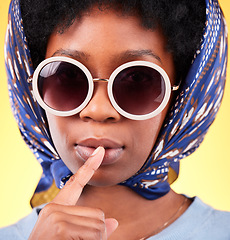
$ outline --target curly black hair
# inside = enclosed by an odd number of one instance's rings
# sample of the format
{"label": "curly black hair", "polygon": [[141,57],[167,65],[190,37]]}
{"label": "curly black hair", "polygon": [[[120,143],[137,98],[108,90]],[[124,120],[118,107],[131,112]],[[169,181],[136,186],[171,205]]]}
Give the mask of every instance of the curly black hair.
{"label": "curly black hair", "polygon": [[21,0],[20,3],[24,29],[28,42],[34,67],[36,67],[44,58],[48,39],[52,32],[57,28],[60,33],[64,32],[76,19],[80,19],[81,15],[97,4],[100,10],[111,7],[121,11],[124,15],[136,13],[140,16],[143,26],[148,29],[153,29],[160,25],[167,40],[167,48],[173,55],[176,70],[178,77],[182,78],[186,75],[196,52],[201,44],[203,32],[205,27],[206,15],[206,7],[205,0],[77,0]]}

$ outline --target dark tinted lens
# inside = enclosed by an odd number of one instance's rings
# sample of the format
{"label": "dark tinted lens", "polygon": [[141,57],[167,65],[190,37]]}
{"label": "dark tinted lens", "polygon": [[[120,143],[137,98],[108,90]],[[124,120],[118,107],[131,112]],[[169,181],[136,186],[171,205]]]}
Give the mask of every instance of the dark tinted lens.
{"label": "dark tinted lens", "polygon": [[142,115],[150,113],[157,109],[163,100],[165,93],[165,82],[161,74],[157,71],[152,68],[145,66],[133,66],[135,67],[130,67],[123,70],[118,74],[114,81],[113,86],[113,92],[114,98],[118,105],[125,111],[131,114]]}
{"label": "dark tinted lens", "polygon": [[67,111],[72,110],[78,107],[82,104],[86,97],[88,92],[88,83],[87,78],[83,71],[76,66],[70,63],[66,62],[61,62],[58,61],[47,64],[40,72],[38,81],[39,91],[41,96],[44,102],[50,107],[56,110],[63,111]]}

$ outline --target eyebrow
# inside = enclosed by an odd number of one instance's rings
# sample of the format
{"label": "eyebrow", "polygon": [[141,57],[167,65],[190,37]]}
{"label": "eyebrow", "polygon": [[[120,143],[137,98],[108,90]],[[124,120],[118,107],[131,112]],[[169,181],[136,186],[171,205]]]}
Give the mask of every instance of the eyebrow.
{"label": "eyebrow", "polygon": [[162,61],[160,57],[151,50],[149,49],[142,49],[138,50],[128,50],[120,54],[119,58],[124,61],[127,60],[131,59],[132,58],[136,58],[146,56],[150,56],[154,58],[161,63],[162,63]]}
{"label": "eyebrow", "polygon": [[59,50],[55,51],[53,55],[52,54],[52,58],[54,56],[66,56],[76,59],[80,60],[82,59],[87,60],[90,55],[85,53],[81,51],[76,50],[72,50],[66,49],[68,50],[61,49],[57,49]]}
{"label": "eyebrow", "polygon": [[[152,57],[161,63],[162,63],[162,61],[160,57],[151,50],[149,49],[142,49],[138,50],[128,50],[121,53],[117,56],[114,56],[115,60],[117,58],[119,58],[120,61],[126,61],[140,57],[146,56],[150,56]],[[65,49],[67,50],[62,49],[58,49],[52,56],[57,56],[55,55],[62,56],[67,56],[75,59],[82,60],[82,59],[87,60],[90,56],[90,55],[86,53],[81,51],[75,50]]]}

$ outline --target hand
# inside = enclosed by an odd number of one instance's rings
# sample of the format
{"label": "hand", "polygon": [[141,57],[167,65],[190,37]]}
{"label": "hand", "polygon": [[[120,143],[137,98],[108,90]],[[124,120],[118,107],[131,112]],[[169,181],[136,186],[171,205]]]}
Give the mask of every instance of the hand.
{"label": "hand", "polygon": [[40,213],[36,224],[28,240],[38,240],[53,239],[57,240],[61,239],[92,240],[106,240],[117,227],[118,223],[114,218],[105,219],[104,214],[100,209],[89,208],[76,205],[84,187],[94,174],[94,173],[99,167],[103,159],[105,152],[104,147],[98,147],[88,160],[85,163],[69,180],[64,187],[58,194],[51,203],[47,204]]}

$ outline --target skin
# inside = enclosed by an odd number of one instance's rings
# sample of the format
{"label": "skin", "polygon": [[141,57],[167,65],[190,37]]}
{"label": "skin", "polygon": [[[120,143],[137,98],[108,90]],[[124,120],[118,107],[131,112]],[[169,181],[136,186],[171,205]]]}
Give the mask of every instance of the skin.
{"label": "skin", "polygon": [[[52,139],[57,150],[64,162],[75,175],[61,191],[55,199],[44,208],[29,239],[64,239],[93,239],[120,239],[138,239],[149,236],[160,229],[163,224],[174,215],[183,202],[184,197],[171,191],[162,198],[152,201],[148,201],[128,188],[117,184],[135,174],[145,162],[156,140],[166,115],[169,105],[159,114],[152,119],[140,121],[133,121],[122,116],[112,107],[107,94],[107,84],[99,82],[95,84],[93,97],[87,106],[78,114],[68,117],[59,117],[46,112]],[[175,70],[172,55],[165,49],[166,41],[160,29],[152,31],[143,28],[138,16],[123,16],[112,10],[100,11],[94,7],[89,14],[85,14],[80,21],[75,21],[72,26],[62,34],[54,32],[48,41],[46,58],[53,56],[65,56],[73,58],[84,64],[90,71],[94,78],[108,78],[114,69],[124,63],[135,60],[146,60],[157,64],[166,71],[173,85],[174,83]],[[122,149],[115,162],[104,164],[103,159],[107,154],[101,146],[98,153],[85,162],[76,150],[76,146],[86,139],[90,139],[95,143],[93,148],[89,150],[89,154],[99,145],[104,145],[107,140],[116,142]],[[184,212],[189,205],[187,201],[180,213],[175,215],[175,220]]]}
{"label": "skin", "polygon": [[[47,114],[48,121],[53,141],[58,152],[63,160],[72,172],[76,172],[83,163],[82,159],[76,155],[75,144],[89,138],[103,139],[104,138],[112,140],[125,148],[119,161],[114,164],[101,167],[95,174],[90,182],[95,185],[113,185],[125,180],[137,172],[145,162],[155,142],[167,112],[168,105],[160,114],[153,118],[145,121],[133,121],[121,116],[112,106],[108,98],[107,91],[107,84],[101,82],[95,84],[95,89],[93,97],[89,103],[79,114],[68,118],[58,117],[48,113]],[[174,66],[171,54],[165,50],[165,39],[159,30],[153,31],[149,31],[142,27],[139,19],[134,16],[126,17],[122,17],[116,13],[99,13],[95,11],[88,16],[84,16],[80,22],[76,21],[64,34],[52,34],[48,43],[46,57],[65,55],[71,57],[83,63],[90,71],[94,78],[108,78],[114,69],[126,62],[137,60],[143,60],[150,61],[157,64],[166,71],[170,79],[174,80]],[[154,55],[135,52],[139,50],[145,51],[150,50]]]}

